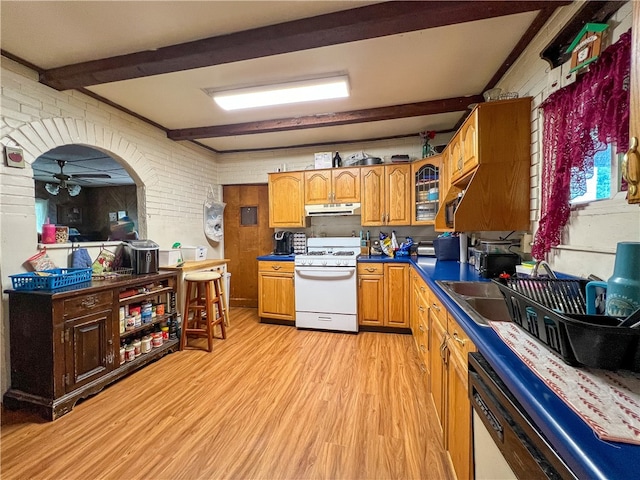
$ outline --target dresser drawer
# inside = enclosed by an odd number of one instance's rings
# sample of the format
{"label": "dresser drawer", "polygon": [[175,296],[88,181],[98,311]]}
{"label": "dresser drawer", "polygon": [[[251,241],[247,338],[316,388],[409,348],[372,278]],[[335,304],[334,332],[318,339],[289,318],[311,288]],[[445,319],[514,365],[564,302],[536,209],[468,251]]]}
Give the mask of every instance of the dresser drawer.
{"label": "dresser drawer", "polygon": [[293,273],[294,271],[294,262],[263,261],[259,261],[259,271],[264,272],[270,272]]}
{"label": "dresser drawer", "polygon": [[357,269],[358,271],[358,275],[377,275],[375,274],[382,275],[383,273],[383,263],[358,263]]}
{"label": "dresser drawer", "polygon": [[63,305],[63,314],[65,319],[82,316],[91,312],[101,310],[108,309],[113,307],[113,291],[102,291],[104,292],[92,293],[71,298],[64,300]]}

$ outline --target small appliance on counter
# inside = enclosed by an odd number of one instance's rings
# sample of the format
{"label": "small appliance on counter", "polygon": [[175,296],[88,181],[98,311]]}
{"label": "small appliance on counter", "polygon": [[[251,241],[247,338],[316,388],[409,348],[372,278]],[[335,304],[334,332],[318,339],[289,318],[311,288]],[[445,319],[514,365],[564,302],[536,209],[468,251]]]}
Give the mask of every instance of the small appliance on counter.
{"label": "small appliance on counter", "polygon": [[291,231],[279,231],[274,233],[274,255],[289,255],[294,253],[293,241],[294,235]]}
{"label": "small appliance on counter", "polygon": [[159,264],[159,245],[150,240],[128,240],[124,244],[123,267],[132,268],[134,275],[157,273]]}
{"label": "small appliance on counter", "polygon": [[510,252],[511,242],[508,240],[480,240],[471,253],[472,260],[469,263],[473,264],[481,276],[485,278],[494,278],[499,276],[500,274],[505,273],[512,275],[516,272],[516,267],[520,262],[520,255]]}
{"label": "small appliance on counter", "polygon": [[415,246],[415,252],[417,256],[429,256],[434,257],[436,256],[435,252],[434,243],[431,239],[431,241],[419,241]]}

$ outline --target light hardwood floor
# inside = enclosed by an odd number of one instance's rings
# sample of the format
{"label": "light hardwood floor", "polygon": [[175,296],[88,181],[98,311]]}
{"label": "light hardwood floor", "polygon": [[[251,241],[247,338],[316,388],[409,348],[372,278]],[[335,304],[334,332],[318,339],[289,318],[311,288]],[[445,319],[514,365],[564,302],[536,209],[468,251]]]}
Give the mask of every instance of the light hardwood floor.
{"label": "light hardwood floor", "polygon": [[[421,378],[411,336],[363,332],[358,335],[296,330],[292,327],[259,323],[255,309],[233,308],[227,340],[215,340],[213,353],[191,349],[174,353],[125,378],[78,405],[70,413],[51,423],[24,412],[3,412],[1,439],[1,479],[368,479],[452,479],[444,450],[431,427],[435,414]],[[189,345],[197,345],[202,340],[191,340]]]}

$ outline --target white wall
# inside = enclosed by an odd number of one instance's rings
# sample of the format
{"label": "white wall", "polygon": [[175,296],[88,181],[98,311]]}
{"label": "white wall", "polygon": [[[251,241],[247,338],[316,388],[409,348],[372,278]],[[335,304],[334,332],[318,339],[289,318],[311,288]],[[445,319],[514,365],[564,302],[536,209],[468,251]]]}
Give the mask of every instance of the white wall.
{"label": "white wall", "polygon": [[[177,241],[187,245],[208,245],[209,258],[221,258],[223,246],[206,240],[203,229],[203,206],[209,185],[213,186],[217,199],[221,198],[215,154],[189,143],[180,144],[167,139],[166,134],[156,128],[76,91],[59,92],[38,83],[36,73],[2,56],[1,87],[0,144],[23,148],[27,165],[24,169],[8,168],[3,160],[0,169],[0,288],[5,289],[11,286],[9,275],[25,271],[22,263],[37,251],[32,163],[40,155],[57,146],[76,143],[98,148],[110,154],[125,166],[138,185],[139,224],[141,236],[152,239],[166,249]],[[9,384],[8,298],[4,294],[0,316],[0,357],[2,365],[0,390],[5,393]],[[59,266],[65,266],[66,250],[51,251]]]}
{"label": "white wall", "polygon": [[[628,205],[624,200],[625,193],[621,193],[617,198],[574,208],[563,236],[563,244],[552,250],[550,257],[550,264],[559,271],[581,276],[586,276],[592,273],[606,279],[612,275],[616,242],[624,241],[640,241],[640,210],[637,205]],[[576,2],[558,10],[497,85],[504,91],[516,91],[522,96],[533,96],[532,126],[531,211],[532,228],[535,232],[539,218],[542,128],[542,112],[537,108],[550,94],[549,88],[550,80],[557,74],[546,61],[540,58],[540,53],[581,6],[581,2]],[[617,41],[620,35],[631,27],[631,2],[627,2],[610,20],[612,42]]]}

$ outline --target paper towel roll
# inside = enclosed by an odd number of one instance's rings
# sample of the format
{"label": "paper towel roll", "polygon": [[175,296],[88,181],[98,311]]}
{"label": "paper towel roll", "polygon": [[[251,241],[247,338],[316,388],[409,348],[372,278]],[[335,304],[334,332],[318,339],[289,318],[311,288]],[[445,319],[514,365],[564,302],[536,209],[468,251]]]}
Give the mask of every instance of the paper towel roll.
{"label": "paper towel roll", "polygon": [[459,259],[460,263],[467,263],[468,261],[467,257],[468,253],[468,239],[467,234],[463,233],[462,232],[459,236],[459,240],[460,250]]}

